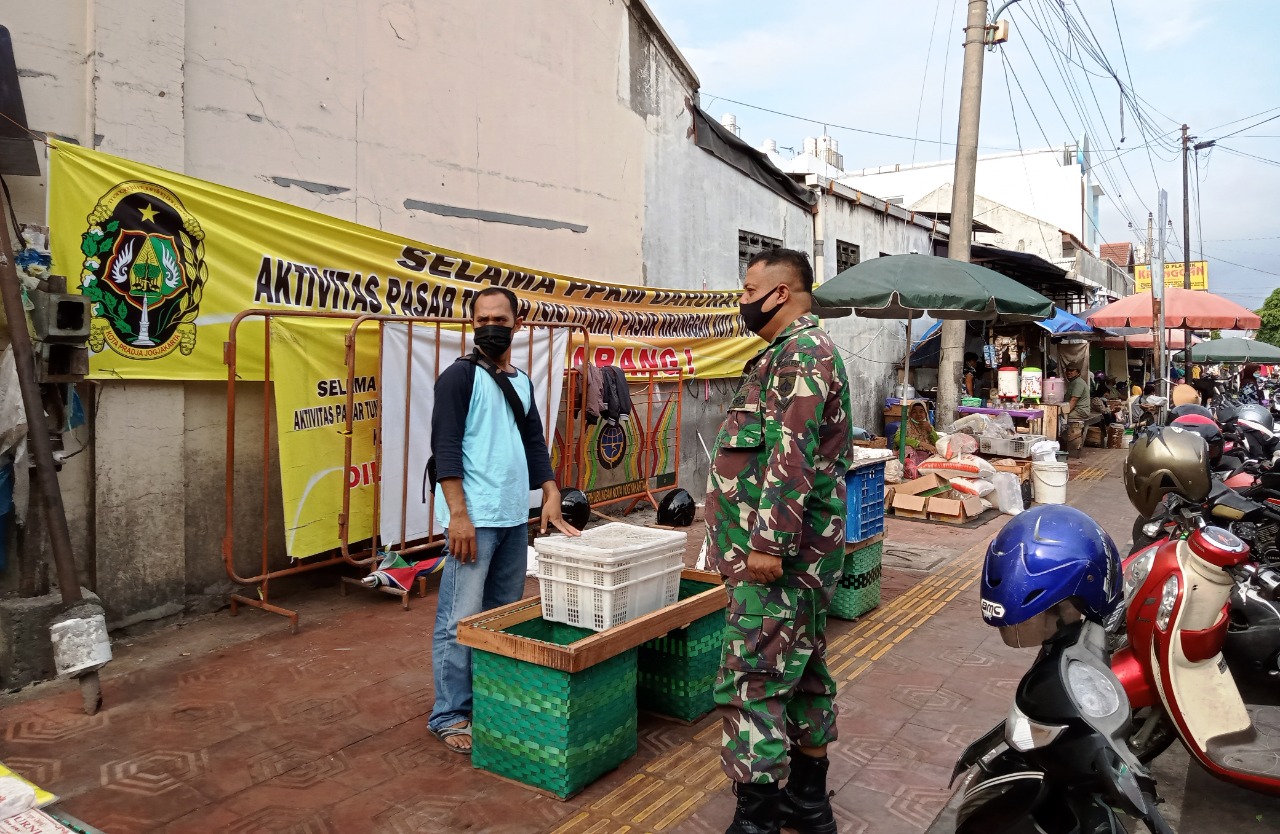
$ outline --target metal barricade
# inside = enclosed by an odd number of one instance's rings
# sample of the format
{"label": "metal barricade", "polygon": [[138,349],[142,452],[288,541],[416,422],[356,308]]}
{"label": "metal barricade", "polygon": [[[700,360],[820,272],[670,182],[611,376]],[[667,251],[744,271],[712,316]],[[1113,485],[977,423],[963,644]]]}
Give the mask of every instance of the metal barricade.
{"label": "metal barricade", "polygon": [[[230,595],[231,613],[235,615],[242,604],[287,617],[295,634],[298,627],[298,613],[271,602],[271,580],[341,564],[369,567],[383,551],[377,531],[381,511],[382,385],[377,386],[378,407],[374,435],[375,462],[374,497],[374,522],[368,536],[353,539],[350,523],[351,478],[343,476],[342,512],[339,521],[339,546],[332,551],[301,558],[287,567],[271,567],[271,540],[268,529],[273,493],[271,486],[272,462],[273,387],[271,346],[272,322],[280,318],[305,321],[344,320],[352,322],[346,337],[347,374],[343,472],[351,470],[352,439],[355,431],[353,410],[356,342],[361,326],[376,325],[378,334],[378,361],[381,366],[384,328],[388,324],[402,324],[411,329],[418,327],[452,328],[463,333],[464,353],[470,321],[454,319],[418,318],[330,312],[251,309],[238,314],[231,322],[223,359],[228,368],[225,521],[222,549],[225,572],[234,583],[257,588],[257,597],[236,593]],[[261,319],[263,352],[263,417],[261,535],[260,567],[255,575],[241,575],[235,566],[236,496],[236,391],[240,326]],[[580,485],[584,442],[585,413],[575,419],[571,405],[587,383],[584,376],[567,369],[563,403],[567,403],[564,436],[557,473],[558,483]],[[532,361],[534,333],[546,328],[566,328],[579,332],[585,344],[590,337],[580,325],[528,324],[528,359]],[[438,536],[404,545],[403,528],[397,552],[406,555],[442,545]],[[544,419],[549,449],[554,441],[557,421]],[[406,465],[412,402],[406,402],[405,437]],[[402,597],[402,605],[407,608],[407,592],[389,591]],[[436,361],[439,368],[440,348],[436,338]],[[401,494],[402,508],[407,498],[407,487]],[[411,378],[413,362],[405,363]],[[548,394],[554,375],[548,373]]]}

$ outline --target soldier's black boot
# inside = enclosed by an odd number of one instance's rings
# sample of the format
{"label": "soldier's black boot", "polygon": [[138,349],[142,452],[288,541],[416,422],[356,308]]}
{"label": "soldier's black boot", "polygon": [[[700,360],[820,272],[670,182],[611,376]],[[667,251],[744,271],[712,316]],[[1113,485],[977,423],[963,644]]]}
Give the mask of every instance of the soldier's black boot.
{"label": "soldier's black boot", "polygon": [[791,775],[783,792],[781,804],[781,822],[783,826],[793,829],[800,834],[836,834],[837,829],[830,801],[826,779],[830,760],[825,756],[818,758],[805,755],[797,747],[792,747],[790,758]]}
{"label": "soldier's black boot", "polygon": [[776,781],[768,783],[735,783],[734,788],[737,798],[735,817],[725,834],[780,834],[779,805],[782,794]]}

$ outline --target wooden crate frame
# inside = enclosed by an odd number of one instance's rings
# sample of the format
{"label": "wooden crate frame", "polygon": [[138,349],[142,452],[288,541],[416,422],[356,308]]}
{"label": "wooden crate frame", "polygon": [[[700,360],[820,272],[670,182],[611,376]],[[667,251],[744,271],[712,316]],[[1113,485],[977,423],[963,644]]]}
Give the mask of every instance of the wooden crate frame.
{"label": "wooden crate frame", "polygon": [[685,627],[704,616],[727,607],[728,597],[723,588],[723,578],[718,573],[686,568],[680,578],[717,586],[646,615],[566,645],[559,645],[504,632],[504,628],[542,616],[540,598],[530,598],[460,620],[457,633],[459,642],[466,646],[570,673],[580,671],[678,628]]}

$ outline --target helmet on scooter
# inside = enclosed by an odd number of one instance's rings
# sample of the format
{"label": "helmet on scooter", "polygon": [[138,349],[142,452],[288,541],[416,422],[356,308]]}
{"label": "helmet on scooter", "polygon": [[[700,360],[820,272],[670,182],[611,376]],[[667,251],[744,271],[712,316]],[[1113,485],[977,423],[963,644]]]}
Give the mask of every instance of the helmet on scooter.
{"label": "helmet on scooter", "polygon": [[1211,479],[1207,442],[1200,435],[1179,427],[1171,426],[1141,432],[1136,436],[1127,456],[1123,474],[1127,494],[1134,507],[1145,517],[1150,517],[1164,495],[1173,493],[1194,502],[1199,502],[1209,495]]}
{"label": "helmet on scooter", "polygon": [[696,504],[688,492],[681,488],[668,493],[659,502],[657,510],[657,524],[674,527],[689,527],[694,520],[696,512]]}
{"label": "helmet on scooter", "polygon": [[583,492],[575,488],[570,488],[561,493],[561,508],[562,516],[567,523],[579,530],[584,529],[589,521],[591,509],[589,501]]}
{"label": "helmet on scooter", "polygon": [[1215,468],[1221,460],[1224,450],[1224,438],[1221,430],[1217,424],[1212,418],[1196,414],[1187,414],[1174,420],[1170,425],[1198,434],[1205,439],[1210,465]]}
{"label": "helmet on scooter", "polygon": [[1245,420],[1261,425],[1271,432],[1275,430],[1274,419],[1270,411],[1266,406],[1257,403],[1241,405],[1237,407],[1235,416],[1237,420]]}
{"label": "helmet on scooter", "polygon": [[1178,406],[1168,412],[1167,424],[1172,424],[1179,418],[1190,415],[1199,415],[1214,420],[1215,416],[1212,410],[1202,405],[1192,403]]}
{"label": "helmet on scooter", "polygon": [[997,534],[988,547],[982,572],[981,600],[984,622],[999,627],[1017,626],[1070,599],[1085,618],[1100,623],[1114,610],[1121,598],[1122,575],[1118,551],[1112,539],[1094,520],[1080,510],[1062,505],[1047,505],[1034,508],[1015,517]]}

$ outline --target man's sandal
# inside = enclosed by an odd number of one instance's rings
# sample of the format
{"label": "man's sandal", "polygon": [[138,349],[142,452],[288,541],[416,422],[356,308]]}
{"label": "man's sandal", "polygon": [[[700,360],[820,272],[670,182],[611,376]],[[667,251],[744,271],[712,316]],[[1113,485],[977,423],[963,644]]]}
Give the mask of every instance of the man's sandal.
{"label": "man's sandal", "polygon": [[449,743],[449,739],[459,736],[465,736],[469,738],[472,736],[471,722],[469,720],[460,725],[444,727],[438,730],[430,729],[430,732],[443,743],[447,748],[456,753],[469,755],[472,752],[470,747],[463,748]]}

